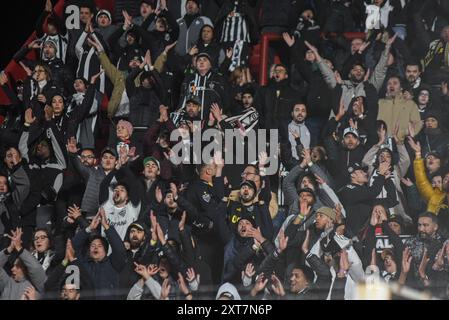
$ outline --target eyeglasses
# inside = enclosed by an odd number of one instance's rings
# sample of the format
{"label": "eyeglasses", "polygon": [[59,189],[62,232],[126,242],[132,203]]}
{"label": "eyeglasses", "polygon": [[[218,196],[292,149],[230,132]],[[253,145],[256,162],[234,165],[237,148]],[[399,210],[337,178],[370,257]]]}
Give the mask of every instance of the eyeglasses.
{"label": "eyeglasses", "polygon": [[93,155],[80,155],[80,158],[85,159],[93,159],[96,157]]}
{"label": "eyeglasses", "polygon": [[38,236],[34,237],[34,241],[43,240],[48,238],[48,236],[44,235],[40,236]]}

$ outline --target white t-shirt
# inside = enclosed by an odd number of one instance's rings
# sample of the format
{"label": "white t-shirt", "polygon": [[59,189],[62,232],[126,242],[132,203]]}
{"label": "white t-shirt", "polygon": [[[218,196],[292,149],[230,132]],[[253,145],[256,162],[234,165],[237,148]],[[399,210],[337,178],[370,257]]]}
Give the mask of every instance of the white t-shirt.
{"label": "white t-shirt", "polygon": [[[116,207],[111,201],[108,201],[103,207],[105,211],[108,222],[110,226],[115,228],[121,239],[124,240],[128,228],[133,222],[137,220],[140,212],[141,204],[135,207],[130,201],[126,206],[120,208]],[[105,236],[104,229],[102,232],[103,236]]]}

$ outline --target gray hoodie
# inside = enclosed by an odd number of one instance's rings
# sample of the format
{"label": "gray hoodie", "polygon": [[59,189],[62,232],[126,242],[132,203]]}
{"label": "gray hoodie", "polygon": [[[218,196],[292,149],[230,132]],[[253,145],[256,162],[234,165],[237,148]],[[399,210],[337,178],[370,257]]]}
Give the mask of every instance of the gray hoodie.
{"label": "gray hoodie", "polygon": [[43,268],[35,258],[31,254],[28,250],[23,250],[19,257],[28,270],[28,277],[18,281],[15,280],[10,277],[3,268],[9,257],[5,250],[0,252],[0,291],[1,293],[0,300],[20,300],[26,288],[33,286],[36,289],[38,297],[43,294],[45,284],[47,277]]}

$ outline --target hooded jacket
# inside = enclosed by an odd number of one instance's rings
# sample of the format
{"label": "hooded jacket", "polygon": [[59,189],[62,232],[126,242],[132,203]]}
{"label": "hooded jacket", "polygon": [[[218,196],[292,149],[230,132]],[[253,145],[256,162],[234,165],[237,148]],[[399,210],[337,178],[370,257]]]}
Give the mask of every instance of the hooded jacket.
{"label": "hooded jacket", "polygon": [[[212,21],[208,17],[197,14],[187,19],[187,14],[182,18],[177,21],[179,26],[179,34],[175,48],[175,52],[180,56],[184,56],[188,53],[190,49],[198,40],[200,36],[200,31],[203,26],[207,24],[213,26]],[[187,21],[191,19],[193,17],[193,21],[188,26]]]}
{"label": "hooded jacket", "polygon": [[421,196],[425,200],[427,204],[427,211],[431,212],[437,215],[441,211],[439,210],[447,209],[447,204],[444,204],[444,202],[448,196],[448,194],[441,190],[436,188],[433,188],[432,185],[428,179],[426,174],[425,169],[424,159],[420,158],[421,159],[415,159],[413,163],[414,171],[416,179],[416,185]]}
{"label": "hooded jacket", "polygon": [[130,100],[130,109],[129,120],[133,125],[135,127],[144,127],[146,128],[151,127],[158,117],[159,113],[159,106],[164,102],[164,88],[162,80],[156,71],[152,71],[141,73],[140,78],[140,83],[142,84],[144,77],[149,77],[152,84],[152,88],[146,88],[141,85],[136,88],[135,79],[141,71],[140,67],[136,69],[132,70],[126,79],[126,91]]}
{"label": "hooded jacket", "polygon": [[6,272],[3,267],[8,260],[9,256],[6,249],[0,252],[0,291],[1,293],[0,300],[20,300],[25,291],[28,287],[32,286],[36,289],[38,296],[44,293],[44,284],[47,278],[44,270],[37,260],[26,250],[22,250],[19,254],[18,258],[22,260],[27,269],[30,278],[25,278],[19,281],[13,280]]}

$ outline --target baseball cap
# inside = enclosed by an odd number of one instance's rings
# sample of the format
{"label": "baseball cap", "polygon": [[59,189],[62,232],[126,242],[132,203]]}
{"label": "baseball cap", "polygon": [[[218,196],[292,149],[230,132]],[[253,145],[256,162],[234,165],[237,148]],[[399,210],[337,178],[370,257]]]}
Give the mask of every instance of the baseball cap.
{"label": "baseball cap", "polygon": [[201,103],[198,96],[194,95],[189,95],[186,100],[186,104],[190,102],[194,103],[194,104],[202,106],[201,105]]}
{"label": "baseball cap", "polygon": [[106,153],[108,153],[112,155],[117,158],[118,157],[117,152],[114,148],[108,147],[106,147],[102,150],[101,155],[102,156]]}
{"label": "baseball cap", "polygon": [[143,161],[143,165],[146,166],[147,163],[151,161],[152,162],[156,164],[159,169],[160,169],[160,164],[159,160],[158,160],[154,157],[152,156],[148,156],[150,157],[146,157]]}
{"label": "baseball cap", "polygon": [[253,189],[253,190],[257,190],[257,188],[255,182],[250,180],[247,180],[243,181],[240,185],[240,187],[242,187],[246,185],[247,186]]}
{"label": "baseball cap", "polygon": [[201,58],[202,57],[206,57],[211,63],[212,61],[212,60],[209,54],[205,52],[202,52],[197,55],[197,59]]}
{"label": "baseball cap", "polygon": [[358,138],[359,138],[359,134],[357,130],[351,127],[349,127],[345,129],[343,133],[343,137],[344,137],[348,134],[352,134]]}
{"label": "baseball cap", "polygon": [[129,227],[129,229],[133,228],[137,229],[141,231],[145,231],[145,229],[141,223],[137,222],[133,222]]}
{"label": "baseball cap", "polygon": [[362,170],[366,172],[368,169],[368,167],[363,166],[358,163],[354,163],[352,166],[348,167],[348,170],[347,168],[349,174],[351,174],[356,171],[358,170]]}

